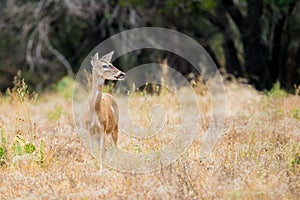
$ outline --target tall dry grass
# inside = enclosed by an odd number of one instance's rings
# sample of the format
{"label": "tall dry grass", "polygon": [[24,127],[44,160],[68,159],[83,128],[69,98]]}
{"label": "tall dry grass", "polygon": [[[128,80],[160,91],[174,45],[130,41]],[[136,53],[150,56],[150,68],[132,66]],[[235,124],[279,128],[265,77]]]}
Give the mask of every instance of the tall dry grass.
{"label": "tall dry grass", "polygon": [[[203,115],[202,121],[198,122],[200,126],[198,136],[190,149],[170,165],[156,172],[146,174],[122,173],[106,168],[99,174],[98,161],[92,157],[76,133],[72,118],[71,98],[66,88],[54,93],[43,94],[38,97],[28,91],[26,84],[19,80],[15,88],[8,95],[0,97],[0,131],[1,135],[0,146],[0,199],[102,199],[298,199],[300,192],[300,100],[298,95],[286,94],[278,85],[265,94],[256,91],[247,85],[234,82],[226,83],[226,98],[227,102],[224,135],[209,155],[199,160],[198,156],[202,145],[201,136],[206,129],[210,121],[209,116],[211,109],[209,94],[200,80],[194,85]],[[120,147],[129,151],[142,152],[154,148],[157,143],[169,142],[169,138],[158,138],[154,140],[136,141],[121,135]],[[148,98],[150,102],[159,102],[167,109],[172,110],[169,98],[160,98],[156,95],[137,95],[131,99],[130,106],[144,113],[143,98]],[[134,120],[144,125],[149,123],[149,119],[133,116]]]}

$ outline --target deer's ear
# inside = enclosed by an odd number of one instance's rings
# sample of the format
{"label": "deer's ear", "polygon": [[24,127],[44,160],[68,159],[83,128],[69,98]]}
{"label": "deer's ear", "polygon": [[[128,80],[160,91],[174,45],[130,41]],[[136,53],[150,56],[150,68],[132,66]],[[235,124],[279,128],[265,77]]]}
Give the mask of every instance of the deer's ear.
{"label": "deer's ear", "polygon": [[108,62],[111,62],[112,56],[114,52],[114,51],[111,52],[103,56],[100,60]]}
{"label": "deer's ear", "polygon": [[99,58],[98,55],[98,51],[93,57],[92,55],[91,64],[93,66],[95,66]]}

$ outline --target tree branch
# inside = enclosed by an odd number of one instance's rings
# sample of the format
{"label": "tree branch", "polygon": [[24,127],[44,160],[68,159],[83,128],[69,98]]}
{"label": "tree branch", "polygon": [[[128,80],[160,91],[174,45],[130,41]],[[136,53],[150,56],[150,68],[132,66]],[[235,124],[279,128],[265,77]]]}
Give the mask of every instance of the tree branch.
{"label": "tree branch", "polygon": [[35,28],[31,34],[28,40],[26,50],[26,54],[25,58],[29,66],[30,71],[33,72],[35,65],[32,58],[31,52],[33,47],[33,43],[34,39],[37,34],[37,28]]}
{"label": "tree branch", "polygon": [[44,39],[44,43],[47,49],[58,58],[61,62],[66,68],[69,76],[73,77],[74,75],[73,70],[72,72],[72,68],[70,64],[63,55],[52,46],[48,40],[47,38],[45,41]]}
{"label": "tree branch", "polygon": [[242,27],[243,26],[245,22],[245,18],[241,13],[239,9],[235,3],[234,4],[233,0],[222,0],[221,3],[224,7],[226,11],[227,12],[229,13],[231,17],[238,27]]}

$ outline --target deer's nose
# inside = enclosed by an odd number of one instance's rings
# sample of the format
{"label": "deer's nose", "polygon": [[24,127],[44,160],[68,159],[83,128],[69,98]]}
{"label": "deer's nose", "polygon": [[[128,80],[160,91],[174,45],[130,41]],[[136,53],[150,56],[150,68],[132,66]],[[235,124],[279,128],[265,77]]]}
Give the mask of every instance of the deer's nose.
{"label": "deer's nose", "polygon": [[126,75],[124,72],[121,72],[116,75],[115,76],[116,79],[121,80],[125,79]]}

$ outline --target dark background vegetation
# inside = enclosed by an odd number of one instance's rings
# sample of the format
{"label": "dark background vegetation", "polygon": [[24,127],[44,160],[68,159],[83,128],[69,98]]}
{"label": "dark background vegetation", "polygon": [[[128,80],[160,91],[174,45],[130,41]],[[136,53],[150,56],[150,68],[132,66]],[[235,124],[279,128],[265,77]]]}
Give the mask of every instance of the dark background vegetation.
{"label": "dark background vegetation", "polygon": [[[4,92],[7,87],[12,86],[12,81],[18,70],[22,70],[23,75],[32,88],[38,91],[56,82],[64,76],[75,74],[86,55],[98,44],[112,35],[128,29],[149,26],[156,26],[174,29],[186,34],[198,41],[210,54],[219,68],[236,77],[245,78],[258,89],[270,89],[277,80],[285,88],[292,92],[294,85],[300,85],[300,2],[296,0],[157,0],[150,1],[138,0],[110,0],[104,1],[86,0],[0,0],[0,90]],[[125,71],[132,66],[146,62],[155,62],[167,58],[170,65],[185,74],[190,72],[188,66],[175,55],[153,51],[141,51],[131,53],[121,66],[126,66]]]}

